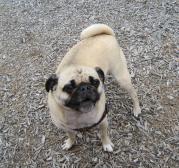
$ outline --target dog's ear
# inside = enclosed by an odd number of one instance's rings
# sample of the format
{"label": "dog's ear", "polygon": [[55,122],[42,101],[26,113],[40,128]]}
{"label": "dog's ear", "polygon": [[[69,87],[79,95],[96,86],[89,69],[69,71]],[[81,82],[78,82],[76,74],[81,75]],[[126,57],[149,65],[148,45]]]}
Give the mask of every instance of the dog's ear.
{"label": "dog's ear", "polygon": [[58,84],[58,78],[56,74],[52,74],[47,80],[45,84],[45,88],[48,93],[51,89],[52,92],[54,88],[54,86]]}
{"label": "dog's ear", "polygon": [[102,69],[98,67],[95,68],[95,69],[98,74],[99,77],[102,82],[104,83],[105,79],[105,77],[104,73]]}

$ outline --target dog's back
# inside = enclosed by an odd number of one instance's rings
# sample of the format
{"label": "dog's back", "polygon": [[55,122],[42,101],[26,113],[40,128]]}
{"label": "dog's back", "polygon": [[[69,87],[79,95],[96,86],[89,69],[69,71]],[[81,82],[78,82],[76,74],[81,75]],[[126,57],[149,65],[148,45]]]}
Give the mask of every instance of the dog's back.
{"label": "dog's back", "polygon": [[60,72],[65,66],[74,65],[79,65],[93,67],[101,67],[103,70],[105,74],[109,71],[110,67],[115,61],[115,59],[118,63],[120,60],[115,56],[119,55],[119,46],[114,33],[112,29],[108,26],[104,24],[95,24],[88,27],[82,31],[80,37],[81,41],[74,45],[65,56],[62,61],[57,70],[56,73]]}

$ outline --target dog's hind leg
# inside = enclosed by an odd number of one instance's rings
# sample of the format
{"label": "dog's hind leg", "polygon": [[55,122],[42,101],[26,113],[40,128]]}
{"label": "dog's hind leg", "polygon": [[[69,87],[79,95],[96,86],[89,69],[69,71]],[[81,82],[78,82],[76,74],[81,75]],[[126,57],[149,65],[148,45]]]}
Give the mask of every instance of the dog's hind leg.
{"label": "dog's hind leg", "polygon": [[138,116],[141,112],[140,105],[139,107],[139,102],[136,90],[134,88],[131,82],[131,78],[128,70],[126,60],[124,55],[121,49],[120,51],[119,64],[115,64],[115,67],[114,65],[111,71],[112,74],[116,79],[121,87],[126,90],[131,97],[133,102],[133,110],[134,116],[138,117]]}

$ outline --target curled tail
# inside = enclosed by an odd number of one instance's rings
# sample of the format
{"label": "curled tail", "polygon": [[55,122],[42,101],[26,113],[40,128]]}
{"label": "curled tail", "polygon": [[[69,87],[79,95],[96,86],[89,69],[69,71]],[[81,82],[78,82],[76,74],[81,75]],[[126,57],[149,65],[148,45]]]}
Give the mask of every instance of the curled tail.
{"label": "curled tail", "polygon": [[101,34],[105,34],[115,36],[115,35],[112,29],[108,26],[104,24],[96,24],[92,25],[88,27],[81,32],[80,38],[81,40],[91,37]]}

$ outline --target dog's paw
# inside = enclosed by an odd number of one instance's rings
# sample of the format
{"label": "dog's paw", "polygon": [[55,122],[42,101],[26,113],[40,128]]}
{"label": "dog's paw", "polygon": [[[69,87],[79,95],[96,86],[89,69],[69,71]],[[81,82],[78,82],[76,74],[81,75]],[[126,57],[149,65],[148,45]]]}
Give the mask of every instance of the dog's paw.
{"label": "dog's paw", "polygon": [[111,141],[110,143],[104,144],[103,143],[103,147],[104,151],[111,152],[113,152],[113,149],[114,145]]}
{"label": "dog's paw", "polygon": [[141,110],[139,106],[138,108],[134,108],[133,112],[135,117],[136,117],[140,116],[138,115],[141,114]]}
{"label": "dog's paw", "polygon": [[63,151],[64,150],[68,150],[73,146],[74,142],[73,143],[71,139],[67,139],[66,141],[65,139],[65,142],[62,146]]}

